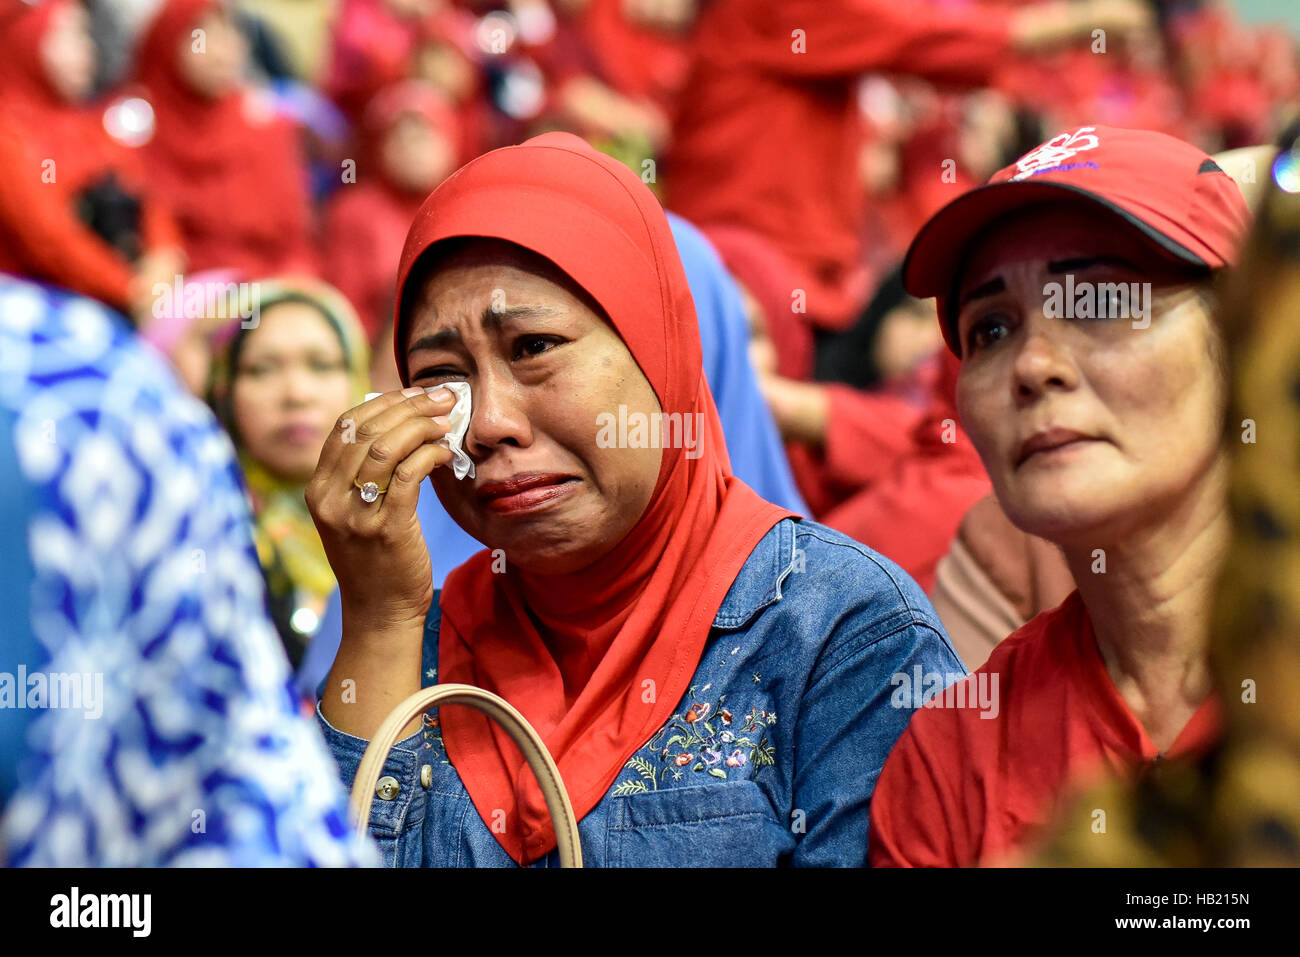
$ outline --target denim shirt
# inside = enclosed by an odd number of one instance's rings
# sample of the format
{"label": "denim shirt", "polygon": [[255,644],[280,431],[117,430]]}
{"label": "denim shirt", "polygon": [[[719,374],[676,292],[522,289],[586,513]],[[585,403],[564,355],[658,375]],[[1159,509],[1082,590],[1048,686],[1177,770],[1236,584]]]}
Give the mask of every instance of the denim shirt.
{"label": "denim shirt", "polygon": [[[579,822],[585,866],[862,866],[867,862],[868,803],[887,754],[911,717],[913,698],[896,692],[899,676],[922,672],[964,676],[965,671],[921,588],[893,562],[842,534],[812,521],[784,519],[757,544],[720,606],[691,686],[666,724],[628,760],[604,797]],[[515,866],[482,819],[446,755],[435,710],[418,731],[395,746],[382,771],[400,784],[394,797],[374,800],[369,826],[388,867]],[[317,707],[318,718],[346,785],[350,786],[367,742],[329,726]],[[440,612],[436,594],[425,624],[423,685],[436,684]],[[554,849],[532,866],[559,866]]]}

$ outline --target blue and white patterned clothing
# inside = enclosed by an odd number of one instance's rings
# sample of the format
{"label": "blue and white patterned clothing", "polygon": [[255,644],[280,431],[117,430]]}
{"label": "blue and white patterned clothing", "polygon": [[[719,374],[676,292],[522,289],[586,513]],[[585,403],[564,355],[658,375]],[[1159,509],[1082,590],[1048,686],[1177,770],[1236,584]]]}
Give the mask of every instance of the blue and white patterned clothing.
{"label": "blue and white patterned clothing", "polygon": [[337,770],[312,723],[295,713],[287,663],[265,611],[262,579],[252,547],[247,509],[230,444],[205,406],[185,393],[162,361],[138,344],[126,323],[94,301],[0,275],[0,466],[7,481],[0,499],[0,543],[6,564],[0,591],[0,854],[11,864],[51,866],[262,865],[344,865],[377,863],[375,848],[351,835]]}

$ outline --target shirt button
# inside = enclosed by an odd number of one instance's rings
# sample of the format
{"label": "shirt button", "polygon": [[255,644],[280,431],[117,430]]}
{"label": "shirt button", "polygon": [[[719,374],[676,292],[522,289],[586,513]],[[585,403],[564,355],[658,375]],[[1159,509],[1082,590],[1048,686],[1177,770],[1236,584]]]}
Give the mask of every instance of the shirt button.
{"label": "shirt button", "polygon": [[421,770],[420,781],[423,788],[427,789],[431,786],[432,780],[432,769],[431,765],[424,765]]}
{"label": "shirt button", "polygon": [[400,786],[397,780],[391,776],[385,776],[379,779],[377,786],[376,793],[379,798],[386,801],[391,801],[397,796],[400,790]]}

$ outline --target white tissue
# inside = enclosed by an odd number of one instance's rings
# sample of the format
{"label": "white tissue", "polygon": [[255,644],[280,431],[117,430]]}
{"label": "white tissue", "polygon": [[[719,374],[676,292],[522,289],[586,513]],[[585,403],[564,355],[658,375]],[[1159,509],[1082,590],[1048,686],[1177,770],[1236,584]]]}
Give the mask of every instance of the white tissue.
{"label": "white tissue", "polygon": [[[458,400],[448,416],[452,428],[438,443],[452,452],[451,468],[457,480],[475,477],[475,465],[463,449],[462,445],[469,426],[472,413],[472,401],[471,388],[467,382],[449,382],[438,386],[424,387],[427,394],[446,387]],[[370,401],[384,393],[366,393],[365,401]]]}
{"label": "white tissue", "polygon": [[470,423],[472,412],[472,399],[470,385],[466,382],[450,382],[425,389],[431,393],[441,388],[446,388],[455,394],[458,400],[448,416],[452,429],[438,442],[452,452],[451,469],[458,480],[475,477],[475,465],[464,450],[462,445]]}

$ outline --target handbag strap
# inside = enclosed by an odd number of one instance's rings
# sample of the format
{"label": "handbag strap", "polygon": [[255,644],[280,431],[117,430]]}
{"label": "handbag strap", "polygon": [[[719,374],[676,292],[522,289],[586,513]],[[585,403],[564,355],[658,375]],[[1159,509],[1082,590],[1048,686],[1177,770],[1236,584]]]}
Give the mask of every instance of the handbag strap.
{"label": "handbag strap", "polygon": [[554,828],[561,867],[582,867],[582,854],[577,820],[555,763],[540,737],[519,712],[502,698],[481,688],[463,684],[440,684],[421,689],[400,703],[383,722],[366,748],[355,777],[350,800],[350,812],[358,834],[365,836],[380,773],[401,732],[412,719],[441,704],[459,704],[473,707],[501,725],[523,754],[539,785]]}

